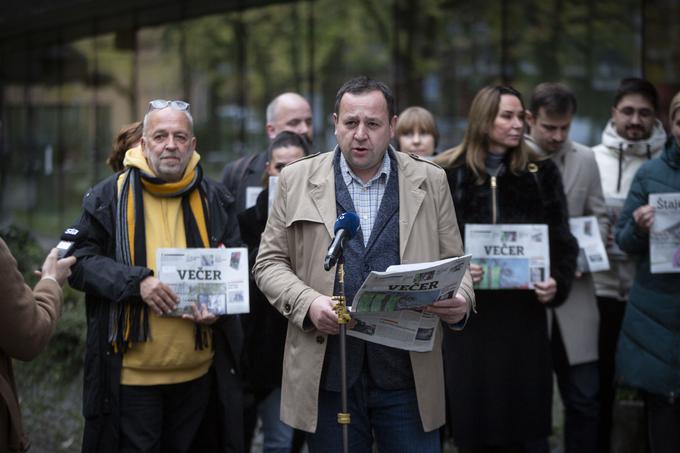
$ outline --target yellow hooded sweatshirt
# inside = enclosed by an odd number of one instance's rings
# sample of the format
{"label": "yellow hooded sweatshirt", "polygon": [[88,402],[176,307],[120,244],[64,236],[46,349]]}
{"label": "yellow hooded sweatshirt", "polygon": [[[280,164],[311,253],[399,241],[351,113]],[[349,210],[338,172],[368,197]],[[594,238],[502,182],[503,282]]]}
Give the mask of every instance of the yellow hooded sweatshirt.
{"label": "yellow hooded sweatshirt", "polygon": [[[134,344],[123,356],[121,384],[128,385],[151,385],[180,383],[196,379],[207,373],[212,363],[213,353],[211,345],[201,350],[195,350],[194,321],[173,317],[162,317],[149,310],[149,327],[150,337],[148,341]],[[147,259],[147,266],[156,272],[156,249],[161,248],[186,248],[186,242],[181,197],[161,198],[144,191],[143,196]],[[135,167],[148,174],[154,175],[139,147],[128,150],[123,165]],[[190,172],[195,168],[201,158],[195,151],[185,171]],[[124,178],[120,177],[118,183],[120,187]]]}

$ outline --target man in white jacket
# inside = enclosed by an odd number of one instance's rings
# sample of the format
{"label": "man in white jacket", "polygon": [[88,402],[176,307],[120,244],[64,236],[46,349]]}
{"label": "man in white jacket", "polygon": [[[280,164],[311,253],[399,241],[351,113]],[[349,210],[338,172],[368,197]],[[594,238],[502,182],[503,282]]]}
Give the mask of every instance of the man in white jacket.
{"label": "man in white jacket", "polygon": [[[596,453],[598,446],[599,396],[598,345],[599,315],[591,273],[584,273],[576,276],[567,300],[557,308],[550,310],[551,334],[553,367],[557,377],[560,394],[565,408],[565,422],[564,435],[565,453]],[[606,240],[609,228],[599,174],[592,149],[568,139],[569,129],[577,107],[575,95],[566,85],[555,83],[543,83],[535,87],[526,117],[531,132],[524,139],[538,153],[552,159],[560,170],[567,199],[570,217],[585,216],[596,216],[600,232]]]}
{"label": "man in white jacket", "polygon": [[[626,197],[635,174],[641,165],[661,153],[666,139],[666,134],[661,123],[656,116],[658,109],[658,95],[656,89],[649,81],[638,78],[626,78],[620,82],[611,111],[612,116],[603,133],[601,144],[593,148],[600,173],[605,201],[612,225],[616,224],[616,219]],[[597,298],[601,316],[600,343],[601,411],[601,452],[608,452],[611,426],[611,409],[615,391],[613,383],[616,344],[630,288],[634,278],[635,266],[633,259],[621,251],[615,244],[611,230],[608,240],[608,252],[611,270],[594,274]]]}

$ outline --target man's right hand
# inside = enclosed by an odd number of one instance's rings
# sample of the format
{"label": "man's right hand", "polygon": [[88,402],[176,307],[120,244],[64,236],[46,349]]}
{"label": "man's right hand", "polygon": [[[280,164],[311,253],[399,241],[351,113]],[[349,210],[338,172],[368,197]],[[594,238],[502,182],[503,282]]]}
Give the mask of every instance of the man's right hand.
{"label": "man's right hand", "polygon": [[309,318],[317,329],[321,332],[327,334],[334,335],[339,333],[338,317],[336,313],[333,309],[335,302],[330,297],[322,295],[316,298],[311,304],[308,311]]}
{"label": "man's right hand", "polygon": [[140,294],[143,300],[153,311],[159,315],[170,312],[175,309],[180,300],[178,298],[174,293],[167,285],[163,283],[157,278],[152,276],[149,276],[140,282]]}

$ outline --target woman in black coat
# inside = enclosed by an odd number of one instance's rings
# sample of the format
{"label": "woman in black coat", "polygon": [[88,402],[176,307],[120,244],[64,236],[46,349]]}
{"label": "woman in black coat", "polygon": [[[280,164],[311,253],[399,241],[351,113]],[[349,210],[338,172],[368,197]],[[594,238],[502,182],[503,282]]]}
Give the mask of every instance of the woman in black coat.
{"label": "woman in black coat", "polygon": [[[477,314],[471,317],[462,332],[446,331],[444,341],[447,395],[453,437],[462,452],[506,451],[521,452],[548,452],[547,438],[551,430],[552,373],[545,307],[563,302],[567,295],[575,272],[578,246],[569,229],[567,207],[558,169],[551,161],[535,158],[523,143],[524,109],[520,94],[510,87],[486,87],[474,97],[468,119],[469,125],[462,144],[438,156],[435,160],[446,169],[460,229],[464,230],[466,223],[491,224],[548,224],[550,259],[550,276],[546,281],[534,283],[534,290],[476,290]],[[482,267],[471,264],[473,282],[479,282],[483,276]]]}

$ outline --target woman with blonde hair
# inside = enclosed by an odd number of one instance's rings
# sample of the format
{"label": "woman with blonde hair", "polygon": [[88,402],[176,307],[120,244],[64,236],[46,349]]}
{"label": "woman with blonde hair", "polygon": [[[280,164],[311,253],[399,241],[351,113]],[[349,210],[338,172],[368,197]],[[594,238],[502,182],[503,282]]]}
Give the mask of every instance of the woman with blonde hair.
{"label": "woman with blonde hair", "polygon": [[[567,207],[558,168],[549,160],[539,160],[523,142],[525,109],[520,94],[509,86],[494,86],[481,89],[473,99],[468,118],[468,126],[462,144],[434,158],[446,170],[461,232],[467,224],[544,224],[548,225],[550,254],[550,277],[533,280],[534,289],[485,289],[476,291],[477,313],[470,318],[463,332],[446,331],[444,341],[447,393],[453,437],[461,452],[549,452],[547,438],[551,431],[552,376],[549,340],[545,307],[558,305],[567,297],[575,271],[578,246],[569,229]],[[472,280],[478,284],[484,276],[483,267],[471,263]]]}
{"label": "woman with blonde hair", "polygon": [[410,153],[414,153],[424,157],[432,156],[435,152],[439,137],[438,131],[434,117],[429,111],[421,107],[414,106],[406,109],[399,115],[396,126],[396,135],[399,151]]}

